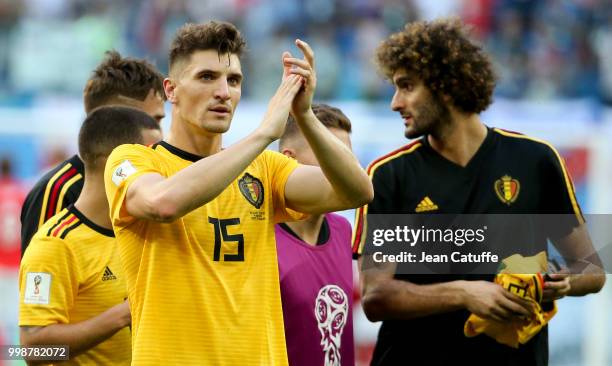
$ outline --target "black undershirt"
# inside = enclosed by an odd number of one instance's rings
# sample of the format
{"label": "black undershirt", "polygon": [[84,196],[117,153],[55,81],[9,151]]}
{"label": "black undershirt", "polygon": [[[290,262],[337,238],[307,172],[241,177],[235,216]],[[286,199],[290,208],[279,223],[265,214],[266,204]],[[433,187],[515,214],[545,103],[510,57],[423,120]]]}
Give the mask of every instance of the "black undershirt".
{"label": "black undershirt", "polygon": [[[324,217],[323,221],[318,237],[316,245],[320,245],[324,244],[329,240],[330,232],[328,223],[326,219]],[[280,223],[279,225],[282,229],[296,238],[301,241],[305,241],[297,235],[288,225],[284,223]]]}

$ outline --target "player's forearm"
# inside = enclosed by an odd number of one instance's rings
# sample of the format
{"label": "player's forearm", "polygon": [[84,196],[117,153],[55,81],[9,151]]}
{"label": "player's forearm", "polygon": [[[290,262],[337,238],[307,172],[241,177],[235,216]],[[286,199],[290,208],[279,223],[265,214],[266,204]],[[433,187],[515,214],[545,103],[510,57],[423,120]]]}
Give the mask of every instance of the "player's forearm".
{"label": "player's forearm", "polygon": [[585,273],[576,275],[572,275],[570,278],[570,291],[568,292],[568,296],[583,296],[591,293],[595,293],[600,291],[605,284],[606,278],[605,273],[600,268],[596,268],[591,271],[585,271]]}
{"label": "player's forearm", "polygon": [[111,337],[120,330],[130,324],[129,317],[118,305],[111,308],[97,316],[81,322],[70,324],[54,324],[43,327],[21,328],[21,344],[26,345],[68,345],[71,357],[86,351],[92,348]]}
{"label": "player's forearm", "polygon": [[458,310],[464,308],[464,291],[460,281],[455,281],[429,285],[419,285],[404,281],[388,279],[364,288],[363,301],[364,312],[370,321],[380,321],[390,319],[411,319]]}
{"label": "player's forearm", "polygon": [[150,200],[149,205],[150,217],[144,217],[164,221],[173,221],[214,199],[242,172],[243,172],[254,159],[273,141],[257,130],[255,132],[224,150],[198,161],[187,168],[149,188],[151,190],[143,195]]}
{"label": "player's forearm", "polygon": [[581,296],[600,291],[605,282],[605,273],[603,269],[602,261],[594,247],[589,234],[586,224],[583,223],[576,227],[566,236],[560,239],[554,240],[554,244],[561,254],[568,266],[567,271],[572,274],[570,277],[570,289],[567,295],[572,296]]}
{"label": "player's forearm", "polygon": [[348,147],[341,143],[318,119],[310,109],[307,114],[295,117],[303,134],[311,147],[325,176],[330,183],[339,201],[344,204],[343,209],[359,207],[370,202],[373,198],[374,193],[371,181],[357,159]]}

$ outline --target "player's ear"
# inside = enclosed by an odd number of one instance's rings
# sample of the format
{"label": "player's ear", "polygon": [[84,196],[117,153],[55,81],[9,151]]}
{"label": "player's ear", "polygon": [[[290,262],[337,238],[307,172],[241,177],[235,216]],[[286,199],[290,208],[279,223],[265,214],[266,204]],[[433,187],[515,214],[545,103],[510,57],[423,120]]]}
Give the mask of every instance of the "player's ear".
{"label": "player's ear", "polygon": [[281,151],[282,154],[291,158],[296,158],[296,154],[294,150],[290,148],[283,148]]}
{"label": "player's ear", "polygon": [[170,78],[165,78],[163,81],[163,85],[166,96],[168,101],[174,104],[176,101],[176,97],[175,93],[176,85],[174,81]]}

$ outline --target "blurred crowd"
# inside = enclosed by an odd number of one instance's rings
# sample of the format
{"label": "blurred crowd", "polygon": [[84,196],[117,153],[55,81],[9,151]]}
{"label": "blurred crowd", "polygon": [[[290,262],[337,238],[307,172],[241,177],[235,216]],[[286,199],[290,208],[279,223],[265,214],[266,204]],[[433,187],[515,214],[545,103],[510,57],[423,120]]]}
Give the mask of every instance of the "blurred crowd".
{"label": "blurred crowd", "polygon": [[375,47],[386,35],[399,29],[408,21],[456,14],[474,26],[475,34],[494,59],[500,79],[497,90],[497,96],[520,99],[589,98],[612,104],[612,3],[608,0],[282,0],[0,0],[0,81],[5,87],[0,93],[0,103],[18,104],[27,103],[41,93],[63,93],[79,95],[83,83],[106,49],[115,48],[124,54],[148,58],[166,72],[169,41],[178,27],[184,23],[218,19],[233,22],[244,32],[250,45],[242,66],[246,77],[243,96],[263,101],[278,83],[281,51],[288,49],[297,52],[291,41],[299,36],[310,42],[315,50],[319,75],[318,98],[348,100],[387,100],[392,89],[378,75],[372,61]]}

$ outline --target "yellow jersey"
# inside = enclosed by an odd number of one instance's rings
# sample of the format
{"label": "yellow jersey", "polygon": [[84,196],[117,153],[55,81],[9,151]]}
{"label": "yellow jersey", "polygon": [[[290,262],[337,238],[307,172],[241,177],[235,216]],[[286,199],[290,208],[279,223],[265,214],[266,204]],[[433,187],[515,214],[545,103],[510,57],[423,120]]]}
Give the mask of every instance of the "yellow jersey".
{"label": "yellow jersey", "polygon": [[304,216],[285,208],[284,189],[288,177],[298,165],[296,161],[276,152],[264,151],[215,199],[171,223],[142,220],[131,217],[125,208],[125,196],[130,184],[142,174],[157,173],[168,178],[201,158],[162,142],[151,147],[136,145],[122,145],[115,149],[106,163],[105,180],[112,220],[127,281],[132,320],[133,365],[287,365],[274,230],[274,223],[300,218]]}
{"label": "yellow jersey", "polygon": [[[127,288],[113,231],[99,226],[89,220],[73,206],[69,206],[48,220],[33,237],[21,261],[19,276],[20,297],[19,326],[46,326],[54,324],[73,324],[95,317],[110,308],[124,301],[127,296]],[[131,361],[130,331],[127,326],[105,341],[61,364],[74,365],[129,365]]]}

